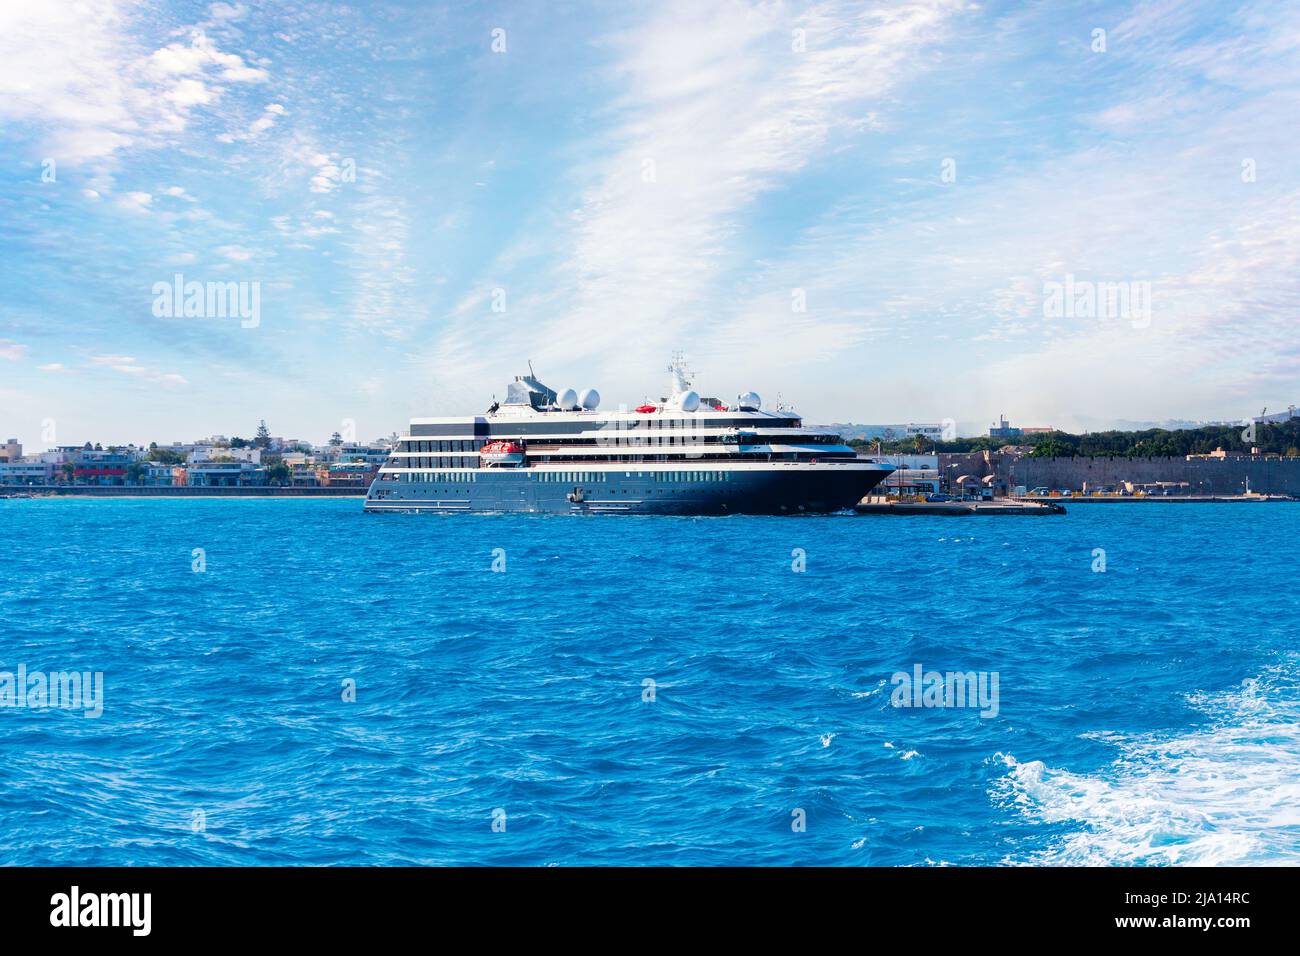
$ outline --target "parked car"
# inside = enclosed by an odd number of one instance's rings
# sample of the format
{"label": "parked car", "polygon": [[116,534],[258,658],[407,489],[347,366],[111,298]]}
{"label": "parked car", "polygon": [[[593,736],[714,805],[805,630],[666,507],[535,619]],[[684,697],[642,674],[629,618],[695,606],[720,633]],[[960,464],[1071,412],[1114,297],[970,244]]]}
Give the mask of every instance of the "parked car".
{"label": "parked car", "polygon": [[957,500],[954,496],[942,493],[932,493],[925,496],[925,500],[928,502],[947,502]]}

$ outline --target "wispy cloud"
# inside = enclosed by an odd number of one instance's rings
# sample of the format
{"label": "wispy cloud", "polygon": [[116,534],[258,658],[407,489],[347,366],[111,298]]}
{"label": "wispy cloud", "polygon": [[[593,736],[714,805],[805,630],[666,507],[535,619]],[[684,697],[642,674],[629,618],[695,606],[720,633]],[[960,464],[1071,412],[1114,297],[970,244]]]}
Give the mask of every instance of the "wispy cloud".
{"label": "wispy cloud", "polygon": [[246,62],[242,55],[224,51],[198,26],[183,29],[184,38],[149,51],[131,32],[144,11],[109,0],[84,0],[78,4],[19,3],[0,5],[0,118],[39,125],[44,131],[43,150],[70,166],[105,159],[130,145],[161,145],[185,130],[195,109],[212,105],[231,84],[264,83],[268,72]]}
{"label": "wispy cloud", "polygon": [[[745,322],[741,316],[714,314],[736,272],[749,266],[743,235],[757,204],[822,154],[837,131],[854,132],[874,125],[886,94],[926,67],[924,50],[943,37],[949,21],[969,8],[957,0],[920,0],[884,8],[845,3],[822,4],[799,16],[783,6],[674,3],[658,8],[654,20],[614,37],[621,94],[614,107],[623,121],[604,136],[605,160],[582,173],[592,185],[581,192],[579,203],[547,241],[560,247],[558,269],[536,277],[532,288],[507,281],[521,311],[554,318],[521,331],[528,353],[558,364],[598,359],[607,373],[632,374],[631,365],[709,330],[717,321]],[[768,354],[780,355],[792,337],[787,328],[778,340],[731,325],[731,334],[768,341]],[[807,342],[814,351],[843,330],[828,327]],[[465,321],[451,324],[448,339],[467,334]],[[464,369],[467,379],[482,372],[487,358]]]}

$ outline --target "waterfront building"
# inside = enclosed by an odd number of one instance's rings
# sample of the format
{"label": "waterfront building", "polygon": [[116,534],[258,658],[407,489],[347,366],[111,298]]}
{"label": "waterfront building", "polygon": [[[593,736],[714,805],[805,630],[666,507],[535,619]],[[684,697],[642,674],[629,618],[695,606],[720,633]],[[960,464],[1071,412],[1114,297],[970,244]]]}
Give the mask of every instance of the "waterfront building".
{"label": "waterfront building", "polygon": [[340,486],[364,488],[368,488],[378,470],[379,465],[373,465],[362,462],[338,462],[329,465],[318,473],[319,483],[323,486]]}
{"label": "waterfront building", "polygon": [[188,484],[194,487],[225,487],[267,485],[267,473],[264,468],[245,461],[207,461],[188,466],[185,470]]}
{"label": "waterfront building", "polygon": [[6,461],[0,462],[0,484],[9,485],[24,485],[47,484],[53,479],[54,465],[47,462],[32,460],[30,461]]}

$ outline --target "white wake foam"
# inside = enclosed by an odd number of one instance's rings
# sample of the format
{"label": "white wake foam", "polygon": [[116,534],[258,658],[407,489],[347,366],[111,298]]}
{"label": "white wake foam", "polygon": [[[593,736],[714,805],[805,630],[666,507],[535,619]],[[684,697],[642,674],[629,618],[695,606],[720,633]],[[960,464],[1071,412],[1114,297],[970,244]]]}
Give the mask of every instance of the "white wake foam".
{"label": "white wake foam", "polygon": [[1021,762],[1009,754],[995,755],[1008,769],[991,791],[995,800],[1041,823],[1078,824],[1078,829],[1025,859],[1010,858],[1006,861],[1066,865],[1219,865],[1300,864],[1300,698],[1296,676],[1299,660],[1293,658],[1255,680],[1248,680],[1229,693],[1191,695],[1188,702],[1211,717],[1211,725],[1179,737],[1098,735],[1120,748],[1120,756],[1106,769],[1093,775],[1047,767],[1040,761]]}

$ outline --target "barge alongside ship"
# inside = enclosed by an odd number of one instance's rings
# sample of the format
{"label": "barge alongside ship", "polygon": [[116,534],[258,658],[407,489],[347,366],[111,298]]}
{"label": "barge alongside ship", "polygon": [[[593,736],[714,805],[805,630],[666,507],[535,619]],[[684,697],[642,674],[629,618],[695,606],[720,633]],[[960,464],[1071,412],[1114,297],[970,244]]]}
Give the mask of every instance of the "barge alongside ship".
{"label": "barge alongside ship", "polygon": [[414,418],[370,487],[364,510],[383,511],[687,514],[784,514],[832,512],[852,508],[894,469],[888,464],[861,458],[835,432],[805,427],[797,414],[786,409],[764,410],[759,396],[750,391],[728,405],[694,392],[679,360],[673,361],[668,397],[630,410],[599,412],[600,396],[594,389],[553,391],[530,374],[510,383],[504,403],[494,403],[483,417]]}

